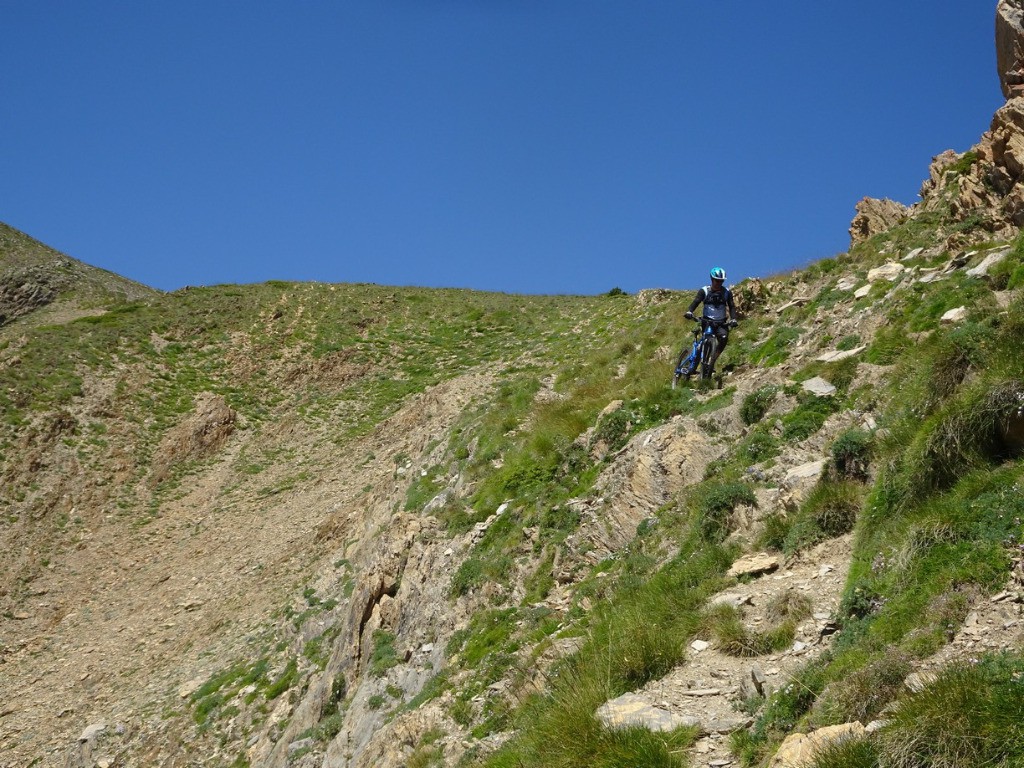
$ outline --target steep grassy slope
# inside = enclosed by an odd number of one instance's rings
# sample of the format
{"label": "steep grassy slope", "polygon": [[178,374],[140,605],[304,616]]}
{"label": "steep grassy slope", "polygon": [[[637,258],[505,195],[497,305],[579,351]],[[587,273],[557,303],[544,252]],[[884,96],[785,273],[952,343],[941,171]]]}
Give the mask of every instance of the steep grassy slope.
{"label": "steep grassy slope", "polygon": [[[654,291],[639,297],[517,297],[470,292],[278,283],[189,290],[106,307],[105,314],[42,328],[16,322],[0,330],[2,557],[0,652],[14,674],[0,684],[0,695],[21,703],[5,716],[5,749],[28,762],[91,764],[101,752],[148,764],[355,766],[682,766],[695,759],[695,731],[609,730],[594,714],[601,704],[686,666],[690,642],[701,638],[740,658],[765,659],[792,646],[801,606],[777,607],[777,622],[750,626],[740,611],[708,606],[709,598],[737,581],[726,570],[746,550],[768,550],[798,561],[815,545],[854,532],[850,578],[821,653],[768,698],[736,702],[754,720],[732,735],[733,759],[758,765],[792,730],[887,716],[891,724],[821,765],[1010,764],[1021,757],[1019,645],[962,667],[954,636],[1021,569],[1024,373],[1021,241],[986,274],[968,274],[995,246],[980,229],[928,213],[843,254],[787,275],[737,286],[747,314],[720,363],[729,371],[720,388],[667,387],[673,355],[689,331],[680,314],[689,296]],[[787,489],[789,470],[828,458],[820,479],[803,491]],[[903,689],[908,670],[948,670],[917,695]],[[126,725],[72,744],[82,727],[99,722]],[[833,396],[815,396],[801,385],[817,376],[835,385]],[[901,266],[886,279],[869,272],[889,260]],[[916,722],[950,738],[918,738]],[[966,315],[953,323],[940,318],[962,305]],[[58,701],[47,692],[77,678]]]}

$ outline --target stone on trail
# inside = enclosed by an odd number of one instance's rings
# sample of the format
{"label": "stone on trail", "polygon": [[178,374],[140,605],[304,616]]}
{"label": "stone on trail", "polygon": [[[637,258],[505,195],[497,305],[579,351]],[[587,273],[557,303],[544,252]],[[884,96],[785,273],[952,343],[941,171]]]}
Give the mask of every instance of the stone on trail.
{"label": "stone on trail", "polygon": [[854,293],[854,297],[858,299],[866,297],[870,292],[871,288],[871,284],[867,284],[857,289]]}
{"label": "stone on trail", "polygon": [[765,553],[758,553],[741,558],[733,563],[726,575],[731,576],[757,576],[777,570],[780,564],[779,557]]}
{"label": "stone on trail", "polygon": [[753,718],[738,716],[736,717],[727,717],[715,718],[701,724],[701,734],[730,734],[749,727],[753,722]]}
{"label": "stone on trail", "polygon": [[700,722],[697,718],[681,716],[655,706],[638,694],[627,693],[602,705],[596,712],[596,716],[600,722],[609,728],[643,727],[653,732],[669,732],[681,727],[692,727],[699,726]]}

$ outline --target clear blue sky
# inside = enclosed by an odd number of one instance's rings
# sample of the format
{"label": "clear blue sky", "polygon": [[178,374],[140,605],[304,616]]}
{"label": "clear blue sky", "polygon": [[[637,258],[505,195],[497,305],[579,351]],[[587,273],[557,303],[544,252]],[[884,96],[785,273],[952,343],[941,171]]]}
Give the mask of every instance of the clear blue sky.
{"label": "clear blue sky", "polygon": [[932,156],[949,147],[963,152],[977,141],[1001,103],[993,40],[995,0],[866,0],[857,4],[801,0],[376,0],[213,2],[0,0],[0,219],[71,255],[161,289],[277,279],[462,287],[528,293],[600,293],[617,286],[631,292],[646,287],[689,288],[703,283],[710,265],[726,267],[731,283],[844,252],[855,203],[864,195],[914,202]]}

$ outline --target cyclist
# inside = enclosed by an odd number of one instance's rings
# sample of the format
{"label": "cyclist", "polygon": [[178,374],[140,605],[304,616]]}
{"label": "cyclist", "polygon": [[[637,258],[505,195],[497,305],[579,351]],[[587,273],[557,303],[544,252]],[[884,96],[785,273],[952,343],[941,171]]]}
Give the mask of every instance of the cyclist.
{"label": "cyclist", "polygon": [[[712,372],[719,356],[728,343],[729,329],[737,326],[737,315],[731,290],[725,286],[726,272],[722,267],[714,267],[710,272],[711,284],[699,289],[685,314],[686,319],[694,319],[694,309],[703,302],[703,314],[701,320],[702,331],[710,325],[719,342],[717,352],[711,363]],[[676,375],[689,376],[694,372],[698,361],[694,360],[684,370],[684,363],[689,353],[689,345],[684,345],[677,362]]]}

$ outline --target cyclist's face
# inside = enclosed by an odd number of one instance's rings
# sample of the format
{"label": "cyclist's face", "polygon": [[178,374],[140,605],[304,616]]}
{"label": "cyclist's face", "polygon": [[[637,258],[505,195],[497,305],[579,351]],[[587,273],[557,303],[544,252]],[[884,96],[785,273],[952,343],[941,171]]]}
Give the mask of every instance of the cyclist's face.
{"label": "cyclist's face", "polygon": [[711,284],[713,288],[717,289],[722,287],[724,281],[720,279],[716,279],[712,278],[711,280]]}

